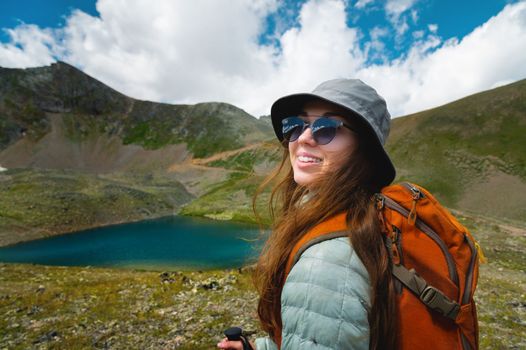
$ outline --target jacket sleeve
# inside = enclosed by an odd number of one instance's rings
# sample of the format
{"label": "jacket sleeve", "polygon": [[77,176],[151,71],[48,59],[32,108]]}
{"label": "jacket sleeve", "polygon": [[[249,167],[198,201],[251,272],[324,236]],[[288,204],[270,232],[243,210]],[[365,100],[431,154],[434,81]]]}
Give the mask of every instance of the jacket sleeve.
{"label": "jacket sleeve", "polygon": [[340,237],[318,243],[307,249],[302,255],[289,274],[283,289],[281,299],[283,328],[282,333],[282,350],[300,349],[304,350],[317,349],[346,349],[365,350],[369,349],[369,335],[368,312],[370,305],[370,286],[367,272],[363,264],[354,251],[347,237]]}

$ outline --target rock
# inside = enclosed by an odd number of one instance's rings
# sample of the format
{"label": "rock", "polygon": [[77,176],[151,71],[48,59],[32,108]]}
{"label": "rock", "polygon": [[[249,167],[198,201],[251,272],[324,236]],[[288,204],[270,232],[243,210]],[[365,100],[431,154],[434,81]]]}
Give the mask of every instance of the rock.
{"label": "rock", "polygon": [[37,305],[33,305],[27,313],[28,317],[29,316],[39,313],[41,311],[41,307]]}
{"label": "rock", "polygon": [[206,290],[217,290],[221,288],[220,284],[217,281],[214,280],[200,284],[200,287]]}
{"label": "rock", "polygon": [[175,282],[175,274],[173,273],[168,272],[164,272],[160,274],[161,282],[164,283],[171,283]]}
{"label": "rock", "polygon": [[58,338],[59,334],[57,331],[53,330],[53,331],[48,332],[37,339],[38,340],[33,341],[33,344],[35,344],[52,341],[53,340],[55,340],[55,338]]}

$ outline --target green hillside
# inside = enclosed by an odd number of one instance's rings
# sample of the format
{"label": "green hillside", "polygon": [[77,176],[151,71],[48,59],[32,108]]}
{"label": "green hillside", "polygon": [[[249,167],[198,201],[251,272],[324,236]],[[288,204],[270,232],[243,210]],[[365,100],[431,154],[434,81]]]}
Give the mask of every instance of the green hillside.
{"label": "green hillside", "polygon": [[109,175],[96,175],[67,170],[13,169],[0,173],[0,214],[0,241],[2,245],[40,238],[59,233],[70,232],[88,228],[123,222],[129,222],[171,215],[194,198],[181,184],[174,180],[152,175],[115,174]]}
{"label": "green hillside", "polygon": [[59,62],[49,66],[25,69],[14,69],[0,68],[0,150],[5,149],[18,140],[27,137],[36,143],[51,130],[50,115],[60,114],[68,126],[65,137],[72,142],[78,142],[97,135],[115,135],[121,138],[124,144],[133,144],[142,146],[147,149],[157,149],[173,144],[185,144],[195,157],[208,156],[217,152],[235,149],[251,143],[267,139],[271,134],[271,127],[266,123],[260,122],[242,110],[232,105],[214,102],[191,105],[175,105],[136,100],[123,95],[66,63]]}
{"label": "green hillside", "polygon": [[446,205],[463,210],[473,211],[496,217],[505,217],[526,222],[526,140],[526,79],[512,84],[470,96],[443,106],[404,117],[394,119],[391,133],[387,146],[398,171],[397,181],[406,180],[421,184],[437,195]]}

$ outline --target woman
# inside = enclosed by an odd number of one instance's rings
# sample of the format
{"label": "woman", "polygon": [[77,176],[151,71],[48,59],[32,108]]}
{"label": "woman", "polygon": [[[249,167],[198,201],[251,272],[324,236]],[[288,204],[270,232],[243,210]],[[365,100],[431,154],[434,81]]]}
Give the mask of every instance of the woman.
{"label": "woman", "polygon": [[[285,147],[282,164],[273,177],[278,183],[274,189],[270,205],[271,213],[275,214],[273,230],[262,251],[253,277],[260,296],[258,314],[262,327],[270,336],[265,338],[258,338],[252,346],[258,350],[283,349],[389,349],[395,347],[396,319],[395,296],[391,281],[391,273],[373,197],[382,187],[391,183],[395,176],[394,167],[383,147],[389,131],[390,118],[384,99],[373,89],[359,80],[349,79],[337,79],[322,83],[311,93],[294,94],[279,99],[272,105],[271,118],[276,135]],[[346,220],[346,237],[336,237],[310,246],[301,254],[289,273],[291,253],[302,237],[311,229],[329,222],[338,215]],[[241,342],[223,340],[217,347],[224,349],[243,349]]]}

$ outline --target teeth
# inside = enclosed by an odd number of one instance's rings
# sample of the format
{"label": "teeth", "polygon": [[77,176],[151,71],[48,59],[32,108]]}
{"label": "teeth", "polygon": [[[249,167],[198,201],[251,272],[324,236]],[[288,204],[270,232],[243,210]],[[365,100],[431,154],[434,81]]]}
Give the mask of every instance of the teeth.
{"label": "teeth", "polygon": [[310,157],[306,156],[300,156],[299,155],[298,160],[302,162],[319,163],[321,162],[321,159],[317,158]]}

